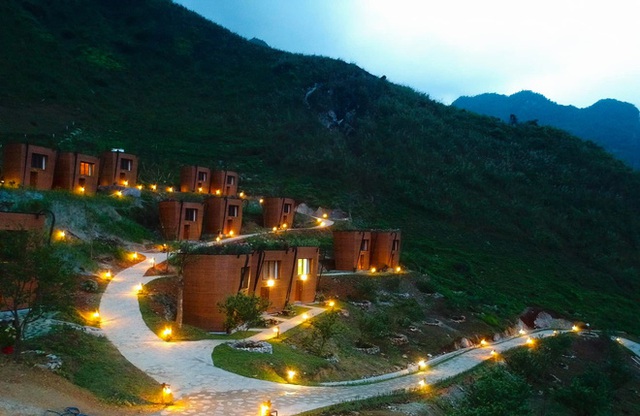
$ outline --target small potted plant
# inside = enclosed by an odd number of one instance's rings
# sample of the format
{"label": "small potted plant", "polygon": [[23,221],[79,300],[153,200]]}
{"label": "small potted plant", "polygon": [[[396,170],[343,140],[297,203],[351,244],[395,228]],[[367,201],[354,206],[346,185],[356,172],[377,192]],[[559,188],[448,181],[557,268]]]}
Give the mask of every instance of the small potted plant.
{"label": "small potted plant", "polygon": [[9,324],[10,325],[0,325],[0,352],[4,354],[12,354],[14,351],[14,346],[16,339],[16,330],[13,325]]}

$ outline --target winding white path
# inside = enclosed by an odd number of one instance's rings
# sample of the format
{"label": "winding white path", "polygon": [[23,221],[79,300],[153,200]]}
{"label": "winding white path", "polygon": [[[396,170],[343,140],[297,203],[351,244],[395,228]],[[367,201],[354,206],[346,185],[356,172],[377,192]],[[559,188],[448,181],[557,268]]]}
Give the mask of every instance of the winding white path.
{"label": "winding white path", "polygon": [[[110,283],[102,297],[100,308],[103,331],[125,358],[159,382],[165,382],[171,385],[175,397],[180,397],[183,406],[169,407],[162,411],[160,415],[178,414],[185,415],[256,415],[262,402],[270,399],[281,416],[286,416],[329,405],[379,395],[401,389],[416,388],[421,378],[431,384],[468,370],[490,357],[490,351],[494,349],[499,352],[524,344],[527,337],[517,337],[483,348],[473,348],[451,354],[451,360],[436,359],[441,362],[428,370],[370,384],[327,387],[316,387],[281,384],[243,377],[214,367],[211,357],[213,348],[224,341],[210,340],[186,342],[164,342],[148,329],[141,316],[134,287],[139,283],[145,284],[159,276],[144,277],[144,273],[152,266],[152,258],[159,264],[166,255],[161,253],[142,253],[146,260],[117,274]],[[640,344],[626,340],[620,341],[636,354],[640,354]],[[285,331],[301,322],[301,318],[295,318],[279,326]],[[550,335],[553,331],[539,331],[534,336],[539,337]],[[272,336],[268,331],[251,338],[266,338]],[[322,313],[323,309],[313,308],[309,314],[314,315]]]}

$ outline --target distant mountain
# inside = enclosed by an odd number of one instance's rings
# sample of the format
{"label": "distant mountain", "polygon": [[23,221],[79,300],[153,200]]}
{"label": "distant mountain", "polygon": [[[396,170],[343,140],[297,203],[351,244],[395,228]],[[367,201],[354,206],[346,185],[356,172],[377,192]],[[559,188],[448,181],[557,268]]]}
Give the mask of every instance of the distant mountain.
{"label": "distant mountain", "polygon": [[604,99],[587,108],[581,109],[571,106],[560,105],[548,99],[542,95],[531,91],[522,91],[509,96],[492,93],[481,94],[473,97],[463,96],[452,102],[453,106],[486,115],[497,117],[506,122],[510,122],[510,116],[514,114],[519,122],[535,121],[539,124],[552,126],[566,130],[575,135],[584,139],[591,140],[600,145],[617,157],[636,169],[640,169],[640,112],[634,105],[612,99]]}

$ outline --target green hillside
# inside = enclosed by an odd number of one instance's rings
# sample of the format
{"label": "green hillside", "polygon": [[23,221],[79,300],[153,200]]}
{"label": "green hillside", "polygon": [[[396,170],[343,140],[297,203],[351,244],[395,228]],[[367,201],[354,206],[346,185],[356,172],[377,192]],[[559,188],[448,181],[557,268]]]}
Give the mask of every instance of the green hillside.
{"label": "green hillside", "polygon": [[638,321],[640,284],[640,176],[600,148],[554,128],[525,125],[515,126],[434,102],[427,96],[373,76],[357,66],[332,59],[289,54],[251,43],[167,0],[5,0],[0,6],[0,143],[18,140],[95,154],[116,146],[141,157],[141,181],[176,181],[180,164],[197,164],[234,169],[242,173],[241,187],[250,194],[287,195],[308,203],[350,211],[358,225],[403,229],[403,263],[432,276],[434,288],[445,295],[452,309],[476,312],[492,324],[513,318],[527,306],[541,306],[596,325],[640,332]]}

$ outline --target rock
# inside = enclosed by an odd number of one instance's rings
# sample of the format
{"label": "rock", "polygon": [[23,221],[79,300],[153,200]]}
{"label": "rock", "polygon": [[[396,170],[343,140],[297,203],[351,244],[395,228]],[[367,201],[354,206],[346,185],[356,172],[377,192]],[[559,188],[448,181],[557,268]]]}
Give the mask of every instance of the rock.
{"label": "rock", "polygon": [[463,338],[460,340],[460,344],[461,348],[468,348],[472,345],[470,341],[466,338]]}
{"label": "rock", "polygon": [[407,335],[396,333],[389,337],[390,341],[393,345],[401,345],[409,343]]}
{"label": "rock", "polygon": [[256,352],[266,354],[272,354],[273,350],[272,345],[267,342],[263,341],[251,341],[242,340],[233,342],[227,344],[232,348],[239,350],[251,352]]}

